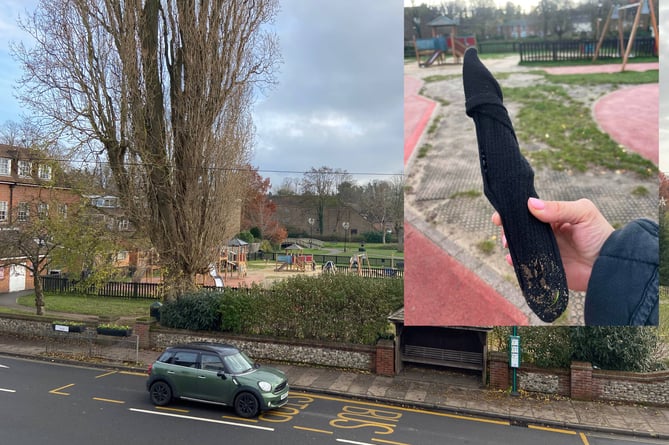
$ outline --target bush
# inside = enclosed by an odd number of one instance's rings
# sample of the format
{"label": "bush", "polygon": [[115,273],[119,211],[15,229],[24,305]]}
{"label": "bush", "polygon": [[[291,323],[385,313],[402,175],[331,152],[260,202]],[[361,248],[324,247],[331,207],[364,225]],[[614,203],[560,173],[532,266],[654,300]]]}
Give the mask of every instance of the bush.
{"label": "bush", "polygon": [[371,232],[366,232],[362,234],[362,235],[364,242],[369,243],[382,243],[383,239],[383,235],[382,232],[378,231],[369,231]]}
{"label": "bush", "polygon": [[658,366],[655,353],[658,345],[658,332],[655,327],[633,326],[593,326],[591,327],[574,327],[571,332],[571,340],[574,360],[590,362],[601,369],[644,372],[656,370]]}
{"label": "bush", "polygon": [[355,276],[335,275],[325,275],[317,277],[294,276],[278,282],[269,291],[257,285],[247,289],[227,290],[223,293],[200,293],[180,299],[163,307],[161,314],[161,323],[169,327],[200,330],[207,326],[211,329],[243,334],[340,342],[359,344],[372,344],[387,331],[387,317],[403,305],[403,281],[394,279],[373,279]]}
{"label": "bush", "polygon": [[[521,339],[522,362],[532,363],[537,366],[547,368],[569,368],[572,361],[582,361],[589,362],[600,369],[644,372],[661,368],[656,355],[659,338],[657,329],[652,327],[615,326],[613,327],[524,327],[517,329]],[[508,337],[511,333],[511,327],[500,327],[494,329],[491,339],[500,350],[508,350]]]}
{"label": "bush", "polygon": [[219,330],[221,325],[219,306],[219,299],[221,295],[217,292],[207,291],[201,291],[184,295],[174,301],[165,303],[161,309],[161,324],[165,326],[179,329],[198,330]]}

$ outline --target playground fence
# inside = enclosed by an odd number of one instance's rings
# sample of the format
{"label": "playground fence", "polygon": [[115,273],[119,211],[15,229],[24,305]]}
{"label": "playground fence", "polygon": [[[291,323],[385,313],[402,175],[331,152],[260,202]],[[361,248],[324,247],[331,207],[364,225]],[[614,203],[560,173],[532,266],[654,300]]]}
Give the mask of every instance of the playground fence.
{"label": "playground fence", "polygon": [[[598,42],[594,40],[563,40],[561,41],[541,41],[523,42],[519,44],[520,62],[550,62],[565,61],[592,60]],[[621,58],[628,40],[623,39],[623,46],[621,50],[619,39],[607,39],[602,42],[598,55],[598,59],[610,59]],[[631,54],[635,57],[656,57],[655,38],[638,38],[634,40]]]}

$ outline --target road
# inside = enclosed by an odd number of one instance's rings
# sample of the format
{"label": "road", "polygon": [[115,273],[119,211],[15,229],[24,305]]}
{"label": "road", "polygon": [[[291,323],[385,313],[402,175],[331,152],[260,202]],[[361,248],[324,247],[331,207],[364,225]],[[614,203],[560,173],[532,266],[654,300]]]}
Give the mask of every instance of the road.
{"label": "road", "polygon": [[399,407],[309,393],[291,392],[288,404],[279,410],[264,413],[256,419],[247,420],[236,417],[232,410],[200,404],[177,402],[163,409],[151,405],[144,385],[147,375],[141,374],[62,365],[0,356],[0,435],[2,443],[21,444],[46,443],[53,445],[78,443],[117,444],[231,443],[392,445],[443,444],[464,444],[623,445],[660,443],[654,441],[608,436],[587,432],[542,428],[538,426],[513,426],[504,421],[455,415],[446,413]]}

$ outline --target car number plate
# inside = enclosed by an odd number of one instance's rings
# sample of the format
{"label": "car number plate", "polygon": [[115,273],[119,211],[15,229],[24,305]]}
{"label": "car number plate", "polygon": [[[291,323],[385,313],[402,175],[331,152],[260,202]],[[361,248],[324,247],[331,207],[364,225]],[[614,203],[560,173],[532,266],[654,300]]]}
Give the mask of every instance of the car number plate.
{"label": "car number plate", "polygon": [[280,400],[283,400],[287,398],[288,396],[288,392],[287,392],[283,394],[282,394],[280,398]]}

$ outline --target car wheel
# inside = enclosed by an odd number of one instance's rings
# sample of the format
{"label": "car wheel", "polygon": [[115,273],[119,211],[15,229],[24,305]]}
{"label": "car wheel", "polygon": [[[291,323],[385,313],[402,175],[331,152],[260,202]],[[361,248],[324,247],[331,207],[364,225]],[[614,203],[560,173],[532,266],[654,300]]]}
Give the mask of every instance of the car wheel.
{"label": "car wheel", "polygon": [[248,392],[243,392],[238,394],[234,402],[234,409],[237,415],[244,418],[251,418],[257,416],[259,412],[259,403],[256,397],[252,393]]}
{"label": "car wheel", "polygon": [[156,381],[151,385],[150,390],[150,396],[152,403],[158,406],[164,406],[168,404],[172,399],[172,392],[171,388],[169,384],[163,381]]}

